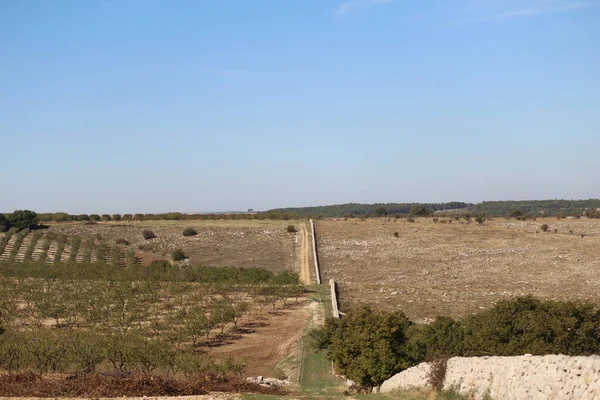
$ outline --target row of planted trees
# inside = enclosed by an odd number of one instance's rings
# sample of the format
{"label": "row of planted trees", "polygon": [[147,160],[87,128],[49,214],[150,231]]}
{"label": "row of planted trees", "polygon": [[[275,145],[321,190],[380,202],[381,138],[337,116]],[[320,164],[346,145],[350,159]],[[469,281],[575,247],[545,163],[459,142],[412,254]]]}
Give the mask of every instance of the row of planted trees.
{"label": "row of planted trees", "polygon": [[142,332],[134,331],[124,333],[96,330],[59,330],[46,328],[26,331],[9,330],[0,336],[0,367],[9,373],[27,370],[32,370],[41,375],[49,373],[93,373],[100,369],[111,370],[122,373],[131,372],[153,373],[160,372],[173,375],[181,373],[187,376],[206,374],[218,378],[223,378],[230,374],[238,376],[244,372],[246,365],[245,361],[228,358],[221,360],[216,360],[206,355],[176,349],[169,343],[159,339],[145,337]]}
{"label": "row of planted trees", "polygon": [[[84,239],[78,236],[68,237],[63,234],[50,231],[44,234],[40,229],[32,232],[27,228],[20,231],[12,227],[0,240],[0,255],[4,253],[14,235],[14,240],[7,261],[12,262],[16,260],[19,253],[24,253],[20,261],[27,262],[52,263],[56,265],[64,262],[73,264],[78,262],[89,263],[110,263],[116,266],[125,265],[130,266],[136,263],[134,250],[130,249],[126,252],[118,245],[110,247],[106,242],[89,237]],[[25,239],[30,236],[28,243],[24,245]],[[51,248],[54,243],[54,252],[50,253]]]}
{"label": "row of planted trees", "polygon": [[[242,364],[231,361],[217,362],[197,355],[203,343],[208,342],[227,329],[236,329],[240,320],[261,317],[267,309],[280,308],[303,295],[304,289],[298,284],[296,274],[284,273],[275,275],[267,271],[224,269],[221,273],[209,268],[206,274],[195,276],[207,282],[202,283],[177,280],[164,281],[179,276],[169,272],[166,264],[160,264],[147,269],[151,272],[150,279],[144,280],[125,279],[136,275],[116,275],[117,280],[64,279],[64,266],[45,265],[37,269],[25,269],[25,272],[43,271],[47,275],[39,278],[34,274],[16,277],[0,276],[0,319],[6,331],[0,338],[0,366],[9,371],[34,369],[40,373],[61,371],[74,372],[85,371],[83,357],[91,357],[104,368],[111,367],[118,371],[131,370],[147,372],[157,368],[169,372],[201,371],[206,367],[218,375],[231,372],[238,373]],[[0,273],[15,270],[7,267],[11,263],[1,262]],[[80,276],[88,276],[87,272],[79,270]],[[118,364],[115,360],[117,356],[124,357]]]}

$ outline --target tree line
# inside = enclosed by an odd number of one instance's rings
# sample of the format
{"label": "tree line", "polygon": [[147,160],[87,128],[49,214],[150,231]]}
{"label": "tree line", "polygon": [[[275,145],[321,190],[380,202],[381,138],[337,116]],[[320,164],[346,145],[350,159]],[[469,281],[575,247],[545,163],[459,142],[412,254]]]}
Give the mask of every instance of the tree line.
{"label": "tree line", "polygon": [[417,209],[426,210],[426,215],[437,211],[460,210],[466,210],[473,205],[468,203],[460,202],[449,202],[447,203],[385,203],[363,204],[353,203],[322,206],[274,209],[269,211],[275,213],[291,213],[297,215],[302,218],[317,218],[364,217],[394,215],[405,215],[414,214]]}

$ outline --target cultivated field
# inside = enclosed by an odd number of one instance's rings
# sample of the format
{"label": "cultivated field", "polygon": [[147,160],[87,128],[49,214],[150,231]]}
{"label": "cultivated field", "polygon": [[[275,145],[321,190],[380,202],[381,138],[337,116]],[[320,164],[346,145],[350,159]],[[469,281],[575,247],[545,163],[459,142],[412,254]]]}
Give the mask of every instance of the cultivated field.
{"label": "cultivated field", "polygon": [[[439,315],[462,316],[489,307],[499,300],[513,296],[530,294],[547,299],[574,300],[590,300],[600,305],[600,220],[540,218],[535,221],[519,221],[500,218],[480,224],[473,222],[467,224],[464,220],[448,222],[449,218],[442,218],[436,223],[430,218],[420,218],[412,224],[403,219],[335,220],[322,220],[317,222],[318,249],[322,274],[325,279],[333,278],[338,282],[342,311],[355,301],[363,301],[388,309],[399,308],[416,320],[426,320]],[[541,224],[548,224],[548,232],[540,231]]]}
{"label": "cultivated field", "polygon": [[[183,249],[188,258],[190,264],[199,264],[211,266],[263,267],[275,272],[286,270],[299,270],[298,259],[299,235],[286,232],[286,227],[291,224],[299,228],[302,222],[297,221],[268,221],[251,220],[247,221],[165,221],[115,222],[99,223],[95,225],[86,225],[79,223],[71,223],[51,224],[49,231],[66,234],[68,236],[93,237],[112,244],[118,239],[126,239],[130,246],[124,246],[135,250],[137,255],[147,262],[156,259],[169,259],[172,251],[177,248]],[[158,237],[148,240],[143,239],[142,231],[146,229],[151,230]],[[194,236],[183,236],[182,231],[188,227],[192,227],[199,233]]]}

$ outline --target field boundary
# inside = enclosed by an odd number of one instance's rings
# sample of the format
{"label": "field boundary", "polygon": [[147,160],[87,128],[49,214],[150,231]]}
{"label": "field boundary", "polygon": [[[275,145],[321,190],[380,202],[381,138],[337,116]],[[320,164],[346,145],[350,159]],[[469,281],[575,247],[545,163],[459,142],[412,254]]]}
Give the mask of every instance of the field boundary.
{"label": "field boundary", "polygon": [[332,304],[332,314],[334,318],[338,319],[340,318],[340,314],[338,306],[337,296],[336,289],[336,284],[334,280],[335,279],[330,279],[329,283],[330,283],[331,300]]}
{"label": "field boundary", "polygon": [[310,219],[311,229],[312,234],[313,254],[315,267],[316,279],[317,284],[321,285],[321,277],[319,265],[318,261],[317,250],[316,240],[315,225],[312,219]]}

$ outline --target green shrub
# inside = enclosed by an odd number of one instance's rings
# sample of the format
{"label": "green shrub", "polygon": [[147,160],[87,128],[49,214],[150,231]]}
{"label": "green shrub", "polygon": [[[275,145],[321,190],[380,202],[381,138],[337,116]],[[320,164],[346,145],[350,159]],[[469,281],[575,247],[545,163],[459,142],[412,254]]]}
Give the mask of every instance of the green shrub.
{"label": "green shrub", "polygon": [[297,231],[296,227],[293,225],[288,225],[286,229],[287,232],[290,233],[296,233]]}
{"label": "green shrub", "polygon": [[172,253],[172,260],[175,261],[180,261],[185,259],[187,257],[182,249],[175,249]]}
{"label": "green shrub", "polygon": [[27,228],[34,229],[38,227],[39,220],[37,215],[34,211],[26,210],[15,210],[14,212],[9,214],[5,214],[5,218],[10,222],[10,227],[16,228],[19,231]]}
{"label": "green shrub", "polygon": [[116,244],[128,246],[130,244],[128,240],[124,238],[120,238],[116,240]]}
{"label": "green shrub", "polygon": [[548,224],[545,224],[545,223],[541,225],[540,228],[543,232],[547,232],[549,228]]}
{"label": "green shrub", "polygon": [[157,237],[156,236],[151,230],[146,230],[148,229],[144,230],[143,230],[142,234],[144,238],[144,239],[149,240]]}
{"label": "green shrub", "polygon": [[198,234],[198,233],[194,228],[190,227],[183,229],[183,236],[189,237],[190,236],[194,236]]}

